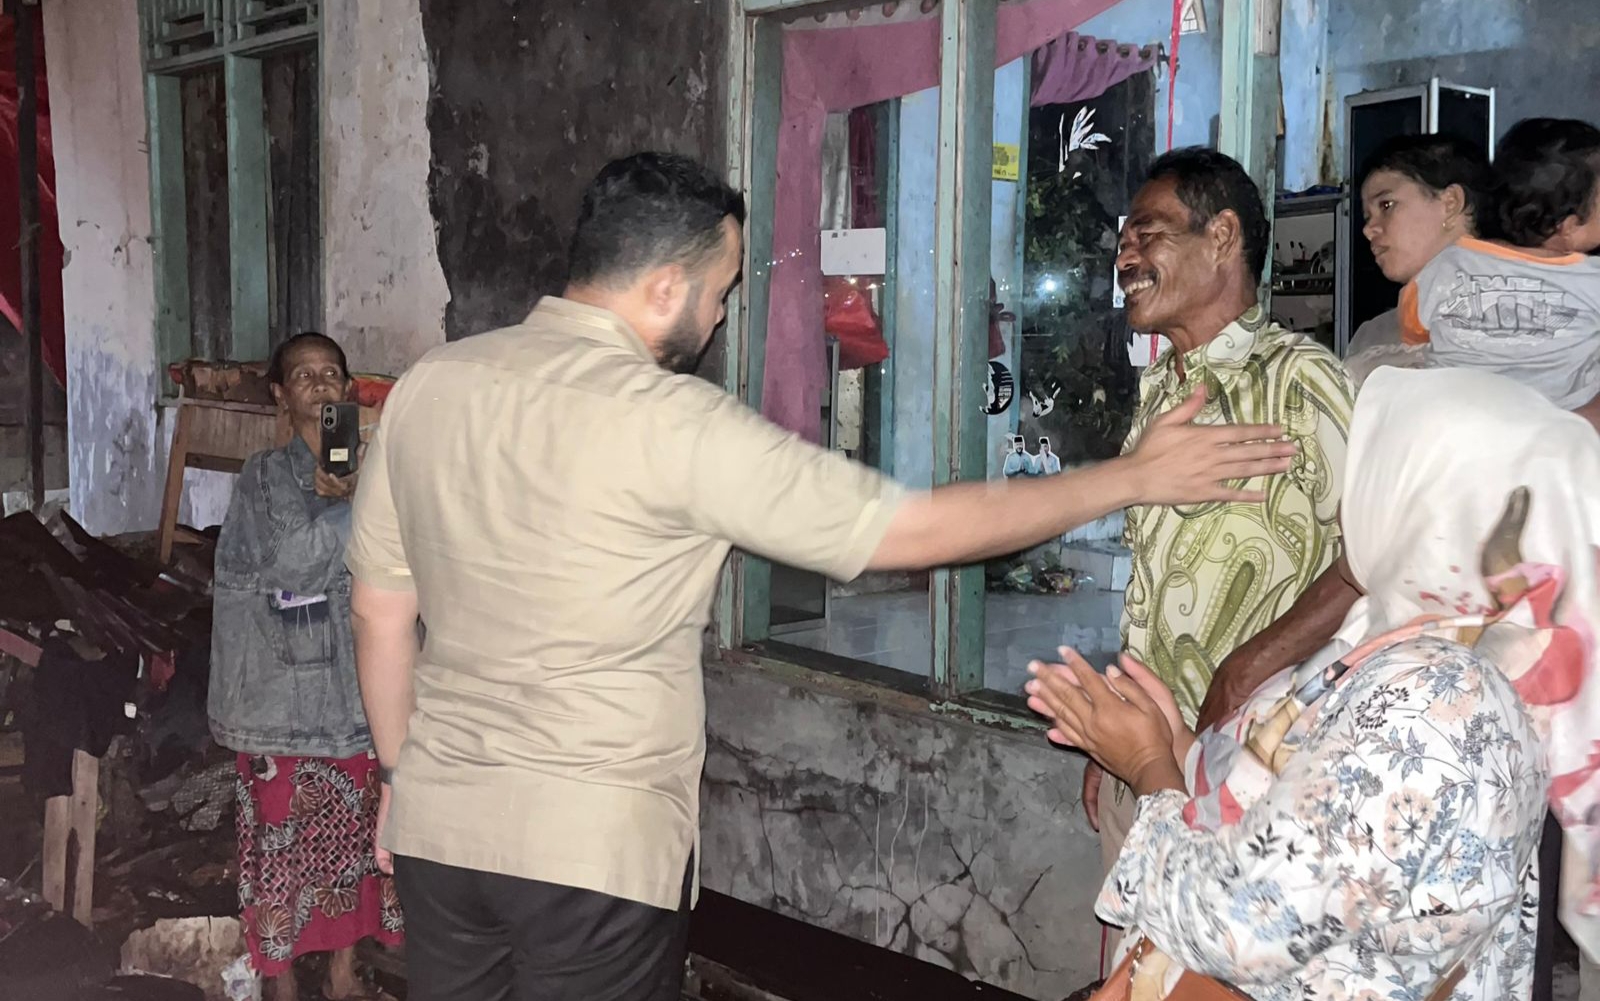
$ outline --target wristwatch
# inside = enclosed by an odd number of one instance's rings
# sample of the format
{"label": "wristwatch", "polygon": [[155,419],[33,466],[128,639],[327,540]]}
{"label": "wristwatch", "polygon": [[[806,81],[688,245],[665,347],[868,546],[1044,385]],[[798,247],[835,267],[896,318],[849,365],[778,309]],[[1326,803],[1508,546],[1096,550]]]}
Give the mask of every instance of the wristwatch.
{"label": "wristwatch", "polygon": [[393,769],[384,765],[380,762],[377,767],[378,776],[382,785],[392,785]]}

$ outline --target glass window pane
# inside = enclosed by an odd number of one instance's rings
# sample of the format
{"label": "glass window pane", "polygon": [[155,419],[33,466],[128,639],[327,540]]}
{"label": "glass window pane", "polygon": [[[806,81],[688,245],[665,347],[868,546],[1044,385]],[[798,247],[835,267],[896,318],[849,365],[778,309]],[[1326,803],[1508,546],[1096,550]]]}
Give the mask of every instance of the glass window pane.
{"label": "glass window pane", "polygon": [[[823,289],[829,371],[820,414],[824,442],[854,459],[872,464],[908,486],[926,490],[932,483],[934,276],[932,251],[937,177],[938,88],[829,116],[823,139],[823,231],[884,229],[887,275],[824,276]],[[775,640],[927,678],[931,668],[931,631],[926,574],[870,574],[846,585],[780,565],[772,570],[772,627]],[[873,318],[882,341],[873,343]]]}
{"label": "glass window pane", "polygon": [[[938,53],[939,15],[905,3],[888,15],[876,4],[848,13],[798,17],[783,30],[805,33],[822,44],[785,47],[785,58],[805,58],[817,79],[851,78],[858,91],[828,93],[818,135],[817,242],[808,235],[786,250],[775,238],[773,291],[766,324],[768,372],[793,372],[781,338],[799,336],[824,361],[820,374],[802,370],[800,379],[815,378],[818,404],[815,414],[790,415],[766,406],[768,416],[916,489],[932,485],[935,290],[934,245],[939,113],[937,56],[924,66],[927,88],[897,95],[878,78],[884,65],[878,31],[896,26],[930,32],[933,44],[913,50]],[[922,684],[930,674],[932,637],[926,574],[871,574],[845,585],[790,567],[771,567],[768,640],[903,672],[908,683]],[[783,290],[783,270],[809,250],[822,253],[825,275],[808,271],[802,287]],[[856,243],[881,246],[881,264],[853,263]],[[784,212],[786,191],[780,177],[775,215]],[[807,329],[795,331],[794,316],[809,317]],[[758,78],[776,84],[775,76],[758,71]],[[867,99],[851,103],[854,92]]]}
{"label": "glass window pane", "polygon": [[[1129,358],[1127,330],[1112,274],[1120,221],[1155,154],[1153,73],[1143,71],[1103,92],[1072,103],[1032,105],[1022,60],[996,71],[995,144],[1025,144],[1026,154],[1018,180],[995,179],[991,225],[996,327],[1001,335],[989,367],[997,380],[1013,382],[1014,400],[989,418],[990,478],[1054,475],[1119,454],[1137,399],[1137,372]],[[1123,518],[1118,513],[1012,558],[992,561],[986,569],[984,686],[1003,693],[1020,694],[1028,662],[1069,644],[1096,661],[1114,657],[1120,645],[1119,622],[1130,563],[1121,542]]]}

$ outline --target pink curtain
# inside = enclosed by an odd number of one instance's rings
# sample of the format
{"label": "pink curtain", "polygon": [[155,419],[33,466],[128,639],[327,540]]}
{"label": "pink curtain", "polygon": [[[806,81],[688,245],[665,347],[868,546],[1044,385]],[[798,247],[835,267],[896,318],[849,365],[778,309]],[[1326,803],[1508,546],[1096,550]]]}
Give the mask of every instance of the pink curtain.
{"label": "pink curtain", "polygon": [[1137,73],[1151,69],[1159,56],[1156,46],[1136,47],[1068,32],[1035,51],[1032,61],[1033,88],[1030,101],[1032,106],[1081,102],[1094,98]]}
{"label": "pink curtain", "polygon": [[[941,28],[937,18],[848,29],[786,31],[783,43],[782,118],[778,140],[772,275],[762,399],[765,416],[815,442],[820,434],[820,403],[827,373],[819,256],[819,217],[821,205],[821,138],[826,115],[914,93],[938,85]],[[1035,0],[1027,4],[1003,4],[998,12],[995,66],[1002,66],[1045,45],[1115,4],[1118,0]],[[1077,56],[1064,50],[1047,69],[1053,93],[1070,94],[1102,77],[1112,79],[1116,71],[1069,66]],[[1035,104],[1084,99],[1055,96],[1041,102],[1036,88]],[[1105,56],[1094,43],[1078,52]],[[1107,49],[1115,60],[1118,46]]]}

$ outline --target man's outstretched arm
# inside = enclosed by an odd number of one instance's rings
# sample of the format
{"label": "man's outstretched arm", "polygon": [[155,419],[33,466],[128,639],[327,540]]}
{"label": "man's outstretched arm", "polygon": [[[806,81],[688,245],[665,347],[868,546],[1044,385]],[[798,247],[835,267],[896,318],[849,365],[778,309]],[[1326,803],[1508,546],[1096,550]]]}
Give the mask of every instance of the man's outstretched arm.
{"label": "man's outstretched arm", "polygon": [[1086,469],[1041,479],[955,484],[908,497],[901,503],[867,567],[874,570],[911,569],[966,564],[1026,549],[1133,504],[1169,505],[1218,501],[1254,501],[1264,499],[1262,491],[1241,489],[1237,484],[1255,477],[1286,471],[1296,446],[1277,440],[1282,430],[1273,426],[1243,425],[1198,426],[1191,423],[1205,401],[1199,391],[1181,405],[1154,420],[1132,452]]}

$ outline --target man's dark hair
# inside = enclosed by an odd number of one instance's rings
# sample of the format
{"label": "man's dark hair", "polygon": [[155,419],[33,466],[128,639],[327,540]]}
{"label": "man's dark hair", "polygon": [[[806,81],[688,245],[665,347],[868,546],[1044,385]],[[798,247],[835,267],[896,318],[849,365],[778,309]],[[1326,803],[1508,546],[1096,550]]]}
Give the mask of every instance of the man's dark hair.
{"label": "man's dark hair", "polygon": [[280,386],[284,385],[288,374],[286,368],[290,357],[294,351],[302,347],[325,347],[335,354],[344,377],[348,380],[350,375],[346,354],[340,345],[331,338],[319,332],[307,331],[293,336],[278,345],[271,355],[267,371],[269,383]]}
{"label": "man's dark hair", "polygon": [[1437,195],[1454,185],[1462,189],[1465,209],[1472,217],[1476,228],[1483,236],[1492,230],[1495,222],[1491,209],[1493,177],[1486,153],[1478,146],[1451,134],[1398,136],[1384,143],[1362,166],[1358,187],[1377,171],[1388,171],[1402,175]]}
{"label": "man's dark hair", "polygon": [[1190,210],[1192,229],[1198,233],[1222,212],[1231,209],[1240,219],[1243,254],[1253,281],[1264,273],[1272,235],[1260,191],[1241,164],[1225,154],[1201,146],[1174,150],[1158,158],[1149,170],[1148,181],[1172,178],[1178,199]]}
{"label": "man's dark hair", "polygon": [[1552,237],[1568,217],[1575,216],[1581,221],[1587,221],[1594,204],[1597,179],[1600,175],[1600,129],[1586,122],[1569,119],[1529,118],[1513,126],[1502,139],[1496,153],[1495,173],[1501,235],[1512,244],[1527,247],[1539,246]]}
{"label": "man's dark hair", "polygon": [[622,283],[651,267],[675,263],[693,272],[702,269],[723,245],[722,221],[730,216],[741,226],[746,214],[741,196],[708,168],[690,158],[670,153],[647,152],[614,161],[604,167],[585,193],[570,251],[568,280],[575,285]]}

